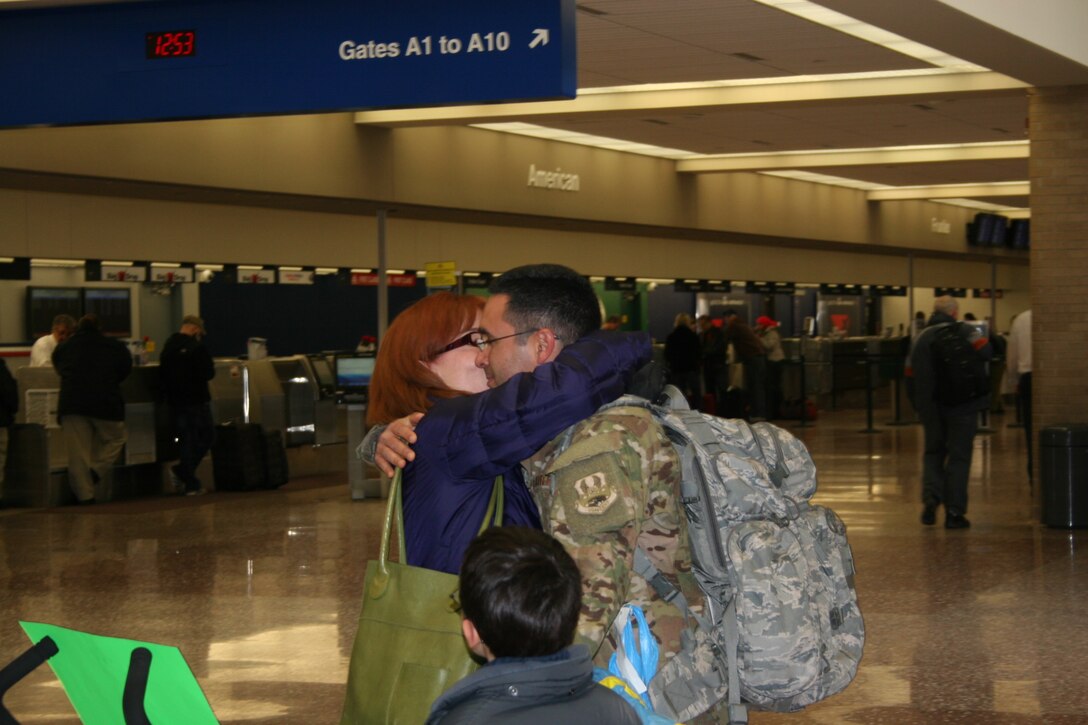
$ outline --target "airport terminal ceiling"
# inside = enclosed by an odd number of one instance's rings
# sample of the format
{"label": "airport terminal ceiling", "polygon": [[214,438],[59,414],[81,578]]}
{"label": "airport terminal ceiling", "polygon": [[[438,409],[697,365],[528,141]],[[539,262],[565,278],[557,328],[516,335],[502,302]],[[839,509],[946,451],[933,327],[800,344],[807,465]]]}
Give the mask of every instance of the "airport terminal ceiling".
{"label": "airport terminal ceiling", "polygon": [[[829,187],[856,199],[849,214],[834,216],[847,229],[829,236],[818,230],[798,234],[773,227],[732,228],[712,210],[667,210],[649,225],[684,233],[708,231],[692,221],[708,218],[711,233],[797,237],[801,244],[845,238],[865,244],[868,230],[915,214],[914,226],[955,219],[955,233],[916,245],[913,230],[878,240],[880,244],[949,252],[966,253],[959,220],[985,210],[1020,219],[1030,216],[1028,188],[1027,98],[1041,71],[1057,66],[1053,53],[933,0],[912,0],[914,28],[904,28],[902,18],[887,16],[897,33],[837,13],[851,2],[780,0],[586,0],[576,4],[579,97],[572,101],[359,112],[354,119],[367,149],[358,159],[375,168],[349,169],[350,161],[298,174],[298,168],[263,159],[260,169],[218,171],[232,162],[221,155],[178,159],[182,168],[205,165],[217,171],[172,176],[169,167],[116,154],[105,160],[91,148],[99,138],[114,150],[161,142],[165,134],[189,139],[177,148],[222,151],[226,136],[251,129],[292,145],[291,156],[322,144],[322,140],[281,137],[300,124],[262,119],[148,125],[143,132],[127,126],[0,131],[0,169],[9,171],[0,184],[32,193],[84,182],[104,194],[102,179],[146,186],[133,195],[166,199],[202,195],[217,204],[276,205],[278,193],[288,193],[287,206],[346,202],[347,214],[369,214],[384,202],[397,202],[409,218],[486,217],[489,212],[524,216],[513,224],[553,224],[640,223],[641,196],[630,202],[628,216],[594,217],[595,201],[586,193],[534,197],[529,205],[507,199],[488,209],[490,199],[448,175],[449,191],[429,196],[426,182],[404,174],[397,153],[417,137],[407,127],[476,127],[452,138],[478,138],[481,126],[492,134],[536,137],[547,150],[543,158],[564,158],[564,145],[595,149],[595,159],[629,156],[670,166],[672,181],[658,206],[703,204],[710,192],[684,194],[684,190],[767,186],[785,179],[785,196],[827,198],[823,192],[796,194],[795,189]],[[333,179],[271,188],[254,179],[266,173],[296,180],[327,172]],[[993,71],[975,60],[993,57],[996,46],[1023,66]],[[917,42],[919,36],[931,41],[933,21],[948,29],[937,48]],[[612,175],[645,163],[609,160],[604,166]],[[434,166],[449,166],[465,151],[450,147]],[[32,150],[48,146],[73,151],[62,159]],[[0,14],[9,8],[67,3],[0,2]],[[338,149],[332,146],[315,152],[315,159],[330,158]],[[396,144],[371,143],[376,138],[403,139]],[[257,149],[259,141],[227,139]],[[256,149],[237,166],[263,154]],[[263,155],[277,154],[267,143]]]}

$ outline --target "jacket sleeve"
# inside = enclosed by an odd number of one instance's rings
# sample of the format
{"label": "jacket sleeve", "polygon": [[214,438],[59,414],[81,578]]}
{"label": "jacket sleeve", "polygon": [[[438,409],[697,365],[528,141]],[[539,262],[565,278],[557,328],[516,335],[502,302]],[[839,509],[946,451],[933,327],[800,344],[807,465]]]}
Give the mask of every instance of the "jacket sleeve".
{"label": "jacket sleeve", "polygon": [[215,369],[213,359],[208,349],[205,345],[199,345],[198,348],[200,354],[199,365],[200,367],[199,372],[203,380],[210,381],[215,377]]}
{"label": "jacket sleeve", "polygon": [[133,365],[133,357],[122,342],[114,340],[115,344],[114,348],[117,359],[116,373],[118,382],[125,380],[131,372]]}
{"label": "jacket sleeve", "polygon": [[5,361],[0,358],[0,403],[8,416],[14,416],[18,410],[19,404],[19,400],[16,382],[8,369]]}
{"label": "jacket sleeve", "polygon": [[499,387],[480,394],[438,401],[417,426],[417,449],[452,478],[480,479],[502,474],[531,455],[566,428],[591,415],[602,405],[622,395],[630,377],[651,358],[650,338],[646,333],[594,332],[564,349],[553,363],[539,366],[534,372],[518,374]]}

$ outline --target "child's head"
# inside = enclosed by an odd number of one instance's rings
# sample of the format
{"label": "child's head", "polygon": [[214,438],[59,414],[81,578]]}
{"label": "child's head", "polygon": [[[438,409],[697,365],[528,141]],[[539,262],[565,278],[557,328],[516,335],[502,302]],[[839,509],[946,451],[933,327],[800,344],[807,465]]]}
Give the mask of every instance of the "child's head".
{"label": "child's head", "polygon": [[470,648],[489,658],[542,656],[556,653],[573,642],[581,605],[582,591],[580,574],[576,564],[558,541],[539,530],[517,527],[490,528],[468,545],[460,574],[460,594],[465,636]]}

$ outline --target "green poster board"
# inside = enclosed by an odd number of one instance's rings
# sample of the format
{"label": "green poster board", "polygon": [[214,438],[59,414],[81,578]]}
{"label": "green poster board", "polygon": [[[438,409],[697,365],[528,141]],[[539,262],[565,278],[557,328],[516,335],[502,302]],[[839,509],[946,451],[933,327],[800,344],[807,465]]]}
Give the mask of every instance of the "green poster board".
{"label": "green poster board", "polygon": [[180,651],[172,646],[94,635],[45,623],[19,622],[34,644],[49,635],[60,649],[48,662],[64,688],[77,713],[85,725],[115,725],[123,722],[122,698],[132,652],[137,647],[146,647],[152,655],[144,707],[150,721],[156,725],[193,725],[214,724],[218,722],[204,694]]}

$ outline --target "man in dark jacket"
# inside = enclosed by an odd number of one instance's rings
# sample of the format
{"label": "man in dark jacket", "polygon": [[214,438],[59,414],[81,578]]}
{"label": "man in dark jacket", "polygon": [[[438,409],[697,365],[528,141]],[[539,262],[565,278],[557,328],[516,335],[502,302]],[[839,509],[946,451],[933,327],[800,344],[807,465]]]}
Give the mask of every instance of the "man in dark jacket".
{"label": "man in dark jacket", "polygon": [[664,349],[664,357],[668,370],[668,382],[680,389],[693,409],[698,408],[700,387],[699,373],[701,350],[699,337],[692,327],[692,318],[683,312],[675,317],[675,327],[666,338]]}
{"label": "man in dark jacket", "polygon": [[746,417],[753,421],[762,421],[767,419],[768,413],[766,403],[766,353],[759,338],[748,324],[743,321],[734,309],[725,312],[725,327],[724,334],[726,343],[733,345],[736,360],[743,365],[745,393],[748,408]]}
{"label": "man in dark jacket", "polygon": [[9,430],[14,422],[15,413],[17,412],[19,403],[16,383],[2,358],[0,358],[0,507],[2,507],[3,495],[4,474],[6,463],[9,438]]}
{"label": "man in dark jacket", "polygon": [[491,528],[469,544],[461,570],[459,592],[463,618],[461,627],[468,647],[488,662],[479,670],[455,684],[434,702],[427,724],[514,723],[521,725],[564,723],[636,725],[641,719],[621,696],[594,682],[592,661],[585,645],[572,645],[582,601],[581,575],[576,564],[560,543],[539,530],[516,527]]}
{"label": "man in dark jacket", "polygon": [[211,413],[208,383],[215,375],[213,359],[202,341],[205,334],[204,322],[199,316],[186,315],[180,329],[167,340],[160,356],[160,383],[165,399],[172,408],[179,445],[179,463],[172,467],[172,473],[186,495],[198,495],[204,492],[195,472],[197,467],[214,442],[214,425]]}
{"label": "man in dark jacket", "polygon": [[[923,465],[923,525],[933,525],[936,521],[936,510],[942,504],[946,507],[945,528],[952,529],[968,528],[970,524],[966,517],[969,475],[979,412],[990,407],[989,382],[983,363],[992,357],[992,347],[975,327],[957,321],[958,305],[954,297],[942,296],[935,300],[934,311],[925,329],[914,339],[906,374],[912,381],[914,404],[924,428],[925,446]],[[961,338],[948,340],[949,335]]]}
{"label": "man in dark jacket", "polygon": [[68,473],[70,486],[80,504],[95,503],[95,482],[104,480],[125,443],[124,404],[119,384],[129,375],[132,365],[131,355],[122,343],[101,333],[97,316],[89,314],[80,319],[75,334],[57,347],[52,356],[53,365],[61,380],[58,413],[68,453]]}

